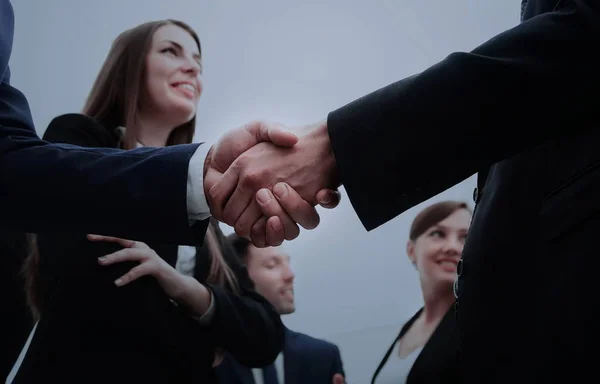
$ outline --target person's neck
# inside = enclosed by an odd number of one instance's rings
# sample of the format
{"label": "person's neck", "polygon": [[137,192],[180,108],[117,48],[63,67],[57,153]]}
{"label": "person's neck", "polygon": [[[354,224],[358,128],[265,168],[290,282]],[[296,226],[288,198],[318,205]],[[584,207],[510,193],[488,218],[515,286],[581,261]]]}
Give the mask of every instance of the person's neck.
{"label": "person's neck", "polygon": [[451,305],[455,302],[455,298],[451,289],[447,289],[446,285],[443,288],[423,290],[424,306],[423,311],[421,316],[425,325],[435,327],[445,315],[449,309]]}
{"label": "person's neck", "polygon": [[147,116],[140,116],[138,120],[137,135],[136,140],[144,146],[151,147],[166,147],[169,136],[175,127],[171,122],[171,124],[160,119]]}

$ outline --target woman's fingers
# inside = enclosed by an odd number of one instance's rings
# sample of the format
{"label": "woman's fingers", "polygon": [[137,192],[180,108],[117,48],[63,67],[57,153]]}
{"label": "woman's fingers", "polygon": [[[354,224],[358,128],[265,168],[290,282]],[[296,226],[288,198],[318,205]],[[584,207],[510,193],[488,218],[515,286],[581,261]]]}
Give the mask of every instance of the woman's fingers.
{"label": "woman's fingers", "polygon": [[138,248],[147,249],[149,248],[145,243],[116,237],[107,236],[91,234],[87,235],[88,240],[96,242],[104,241],[105,242],[110,242],[118,244],[125,248]]}
{"label": "woman's fingers", "polygon": [[139,249],[133,248],[125,248],[118,251],[98,258],[98,262],[102,265],[110,265],[126,261],[137,261],[142,262],[151,258],[151,254],[146,250]]}
{"label": "woman's fingers", "polygon": [[153,275],[153,263],[147,262],[133,268],[127,273],[114,281],[116,286],[121,287],[143,276],[148,275]]}

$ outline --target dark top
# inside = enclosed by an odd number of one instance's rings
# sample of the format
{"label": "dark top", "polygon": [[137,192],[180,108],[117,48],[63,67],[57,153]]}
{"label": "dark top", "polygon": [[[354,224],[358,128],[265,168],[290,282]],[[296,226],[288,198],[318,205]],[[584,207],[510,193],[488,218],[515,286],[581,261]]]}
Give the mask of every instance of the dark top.
{"label": "dark top", "polygon": [[[40,272],[46,287],[37,331],[15,382],[103,382],[212,383],[217,381],[212,366],[216,347],[224,348],[245,364],[251,366],[262,366],[273,362],[283,346],[284,328],[276,311],[264,298],[255,292],[247,271],[224,241],[224,237],[219,230],[218,235],[224,249],[224,256],[238,278],[242,291],[240,296],[233,294],[229,289],[207,284],[214,296],[216,311],[210,325],[202,325],[169,300],[153,277],[147,276],[118,289],[113,281],[137,264],[132,261],[108,267],[98,266],[97,257],[116,251],[120,247],[109,243],[90,243],[84,234],[39,234]],[[120,135],[96,123],[97,129],[83,132],[64,130],[74,115],[64,115],[55,119],[43,137],[49,141],[72,143],[84,146],[117,147]],[[197,248],[195,277],[201,282],[207,277],[209,264],[207,248]],[[175,266],[178,246],[148,243],[170,265]],[[115,221],[131,213],[125,210]],[[149,179],[148,188],[153,187]]]}
{"label": "dark top", "polygon": [[[451,384],[457,384],[461,383],[459,365],[459,345],[458,334],[456,328],[455,309],[452,305],[434,331],[414,362],[408,375],[407,374],[406,384],[424,384],[428,383]],[[390,357],[399,341],[408,331],[414,322],[422,312],[422,307],[409,321],[405,323],[382,359],[373,376],[371,382],[373,384],[377,383],[376,378]]]}

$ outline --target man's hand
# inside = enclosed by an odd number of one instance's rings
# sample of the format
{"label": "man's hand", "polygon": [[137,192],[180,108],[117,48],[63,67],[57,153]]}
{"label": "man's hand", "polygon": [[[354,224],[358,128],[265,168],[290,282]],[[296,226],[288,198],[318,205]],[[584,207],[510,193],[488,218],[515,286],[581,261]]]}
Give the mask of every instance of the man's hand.
{"label": "man's hand", "polygon": [[236,151],[237,159],[231,160],[232,155],[226,159],[232,161],[228,169],[223,172],[224,166],[216,162],[219,172],[205,179],[206,194],[214,217],[234,227],[238,234],[245,237],[250,237],[256,246],[278,245],[285,239],[290,240],[298,236],[297,223],[308,229],[316,227],[320,220],[313,205],[320,204],[326,207],[335,207],[339,201],[339,195],[334,191],[340,184],[336,170],[335,161],[329,140],[326,124],[324,122],[301,128],[296,142],[292,145],[278,145],[273,139],[271,143],[257,143],[264,140],[254,140],[257,144],[243,153]]}
{"label": "man's hand", "polygon": [[[248,211],[253,213],[253,215],[246,214],[244,218],[230,216],[228,221],[222,220],[223,205],[232,199],[228,195],[225,202],[217,200],[211,198],[210,191],[213,186],[223,178],[227,170],[237,158],[249,149],[262,142],[268,142],[283,148],[295,146],[299,138],[279,124],[256,121],[229,132],[221,138],[217,144],[211,148],[205,160],[204,169],[204,186],[207,199],[214,217],[235,227],[238,234],[245,237],[250,237],[250,232],[242,229],[246,227],[249,228],[260,219],[264,233],[268,219],[270,224],[269,228],[275,226],[278,230],[277,235],[270,237],[275,239],[271,243],[262,245],[264,243],[254,244],[262,246],[280,244],[284,238],[292,239],[298,236],[299,232],[298,226],[286,212],[276,201],[271,202],[262,212],[254,197],[254,192],[248,195],[247,200],[239,202]],[[319,218],[314,206],[303,200],[292,190],[295,197],[293,201],[289,201],[292,197],[287,198],[288,206],[294,205],[293,214],[304,227],[314,227],[318,224]],[[334,190],[325,189],[318,192],[315,198],[320,205],[326,208],[334,208],[339,204],[340,198],[339,193]],[[263,211],[270,213],[268,217],[263,217]]]}

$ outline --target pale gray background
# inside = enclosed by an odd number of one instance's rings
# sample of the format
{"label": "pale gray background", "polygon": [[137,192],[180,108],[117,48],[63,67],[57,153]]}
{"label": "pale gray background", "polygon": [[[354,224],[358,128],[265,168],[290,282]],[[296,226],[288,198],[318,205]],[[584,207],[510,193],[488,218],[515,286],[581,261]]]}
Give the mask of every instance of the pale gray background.
{"label": "pale gray background", "polygon": [[[57,114],[79,111],[114,38],[122,31],[139,23],[154,19],[177,18],[190,23],[199,33],[203,50],[205,91],[199,103],[197,141],[214,141],[224,131],[256,118],[274,119],[289,124],[304,124],[325,118],[328,112],[369,92],[426,68],[456,50],[469,50],[519,21],[519,1],[463,0],[383,0],[379,1],[323,0],[290,1],[126,0],[13,0],[16,17],[15,45],[11,62],[14,84],[28,96],[39,134]],[[302,233],[298,239],[284,245],[292,255],[296,275],[297,313],[283,318],[290,328],[334,341],[340,346],[349,383],[366,383],[387,347],[405,320],[419,308],[422,301],[416,273],[405,255],[408,227],[416,212],[431,201],[413,209],[371,233],[364,231],[346,196],[336,211],[321,211],[322,222],[317,230]],[[464,199],[470,202],[475,178],[471,178],[433,199]]]}

